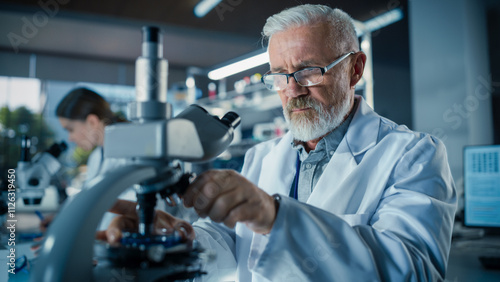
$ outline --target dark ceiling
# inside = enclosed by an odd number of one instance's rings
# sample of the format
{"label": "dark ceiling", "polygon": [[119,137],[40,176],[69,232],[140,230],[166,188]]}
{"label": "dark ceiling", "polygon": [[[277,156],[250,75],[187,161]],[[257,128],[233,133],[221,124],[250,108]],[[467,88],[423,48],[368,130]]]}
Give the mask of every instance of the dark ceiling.
{"label": "dark ceiling", "polygon": [[[282,10],[302,3],[323,4],[340,8],[347,12],[356,20],[365,21],[379,14],[400,6],[407,1],[387,0],[354,0],[316,1],[282,0],[278,1],[260,0],[224,0],[203,18],[197,18],[193,12],[194,7],[200,0],[165,1],[151,0],[68,0],[51,0],[59,3],[61,10],[124,19],[130,19],[149,22],[155,22],[199,29],[225,32],[254,37],[259,35],[261,28],[269,16]],[[0,2],[31,7],[36,9],[40,6],[39,2],[51,2],[52,1],[15,0],[4,0]]]}
{"label": "dark ceiling", "polygon": [[[167,31],[166,37],[166,56],[173,65],[186,66],[209,67],[248,53],[260,48],[260,34],[262,27],[269,16],[282,10],[302,3],[323,4],[340,8],[349,13],[355,20],[365,21],[377,15],[398,7],[405,9],[407,0],[357,0],[315,1],[283,0],[275,1],[253,0],[224,0],[203,18],[197,18],[192,11],[199,0],[168,1],[150,0],[40,0],[1,0],[0,5],[0,12],[15,13],[4,16],[0,15],[0,32],[7,33],[21,29],[23,15],[29,19],[46,8],[53,11],[57,8],[53,18],[36,37],[20,47],[20,51],[88,58],[103,58],[134,61],[137,56],[140,36],[124,29],[141,30],[137,27],[146,24],[157,24]],[[0,41],[0,49],[10,49],[10,45],[2,34]],[[99,46],[104,40],[109,41],[110,36],[115,38],[105,46]],[[46,3],[44,8],[41,3]]]}
{"label": "dark ceiling", "polygon": [[[404,19],[372,34],[373,65],[377,108],[378,112],[397,122],[411,125],[411,105],[409,97],[411,90],[408,0],[339,0],[335,1],[293,0],[223,0],[220,5],[202,18],[194,17],[193,8],[200,0],[99,0],[0,0],[0,50],[8,53],[39,54],[49,57],[64,57],[100,61],[111,60],[132,64],[140,53],[140,30],[143,25],[159,25],[164,33],[164,56],[169,62],[170,68],[174,67],[184,74],[186,67],[194,66],[207,70],[215,66],[262,48],[260,41],[260,33],[266,19],[270,16],[282,10],[302,3],[323,4],[343,9],[355,19],[362,22],[396,8],[402,8],[404,15]],[[488,10],[488,26],[492,81],[500,81],[500,72],[496,66],[500,65],[499,53],[495,52],[500,44],[499,30],[500,0],[483,0]],[[6,35],[12,33],[21,34],[28,20],[32,22],[38,14],[47,10],[43,5],[56,4],[55,9],[48,22],[38,28],[37,32],[15,50]],[[403,110],[404,114],[400,116],[392,114],[394,102]]]}

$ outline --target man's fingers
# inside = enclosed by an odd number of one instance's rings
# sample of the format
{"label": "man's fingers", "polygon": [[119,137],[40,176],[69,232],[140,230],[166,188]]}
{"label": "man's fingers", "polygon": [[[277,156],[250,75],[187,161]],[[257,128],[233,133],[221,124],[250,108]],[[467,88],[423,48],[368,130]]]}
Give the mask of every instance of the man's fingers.
{"label": "man's fingers", "polygon": [[207,173],[203,173],[194,180],[190,185],[187,190],[182,197],[185,206],[188,207],[193,207],[194,203],[193,202],[196,197],[200,192],[201,194],[201,190],[207,181],[208,177]]}
{"label": "man's fingers", "polygon": [[234,189],[226,192],[220,195],[214,202],[211,207],[209,211],[207,211],[208,215],[213,221],[218,222],[222,222],[228,215],[228,213],[236,207],[245,203],[247,198],[245,194],[241,191]]}
{"label": "man's fingers", "polygon": [[136,203],[131,201],[124,200],[118,199],[114,204],[108,211],[120,215],[112,219],[107,229],[108,230],[98,231],[96,233],[96,239],[106,241],[111,244],[119,242],[122,236],[122,230],[135,230],[137,227],[137,222]]}
{"label": "man's fingers", "polygon": [[98,231],[96,234],[96,238],[102,240],[106,241],[109,243],[115,243],[119,242],[122,237],[122,230],[136,230],[138,224],[136,218],[121,215],[116,217],[112,219],[107,229],[103,231]]}
{"label": "man's fingers", "polygon": [[122,233],[120,229],[116,228],[108,228],[106,231],[106,236],[108,243],[112,244],[114,243],[118,243],[122,237]]}
{"label": "man's fingers", "polygon": [[234,171],[228,170],[210,170],[203,173],[194,180],[191,184],[186,192],[183,196],[184,203],[186,207],[190,207],[195,206],[196,202],[195,201],[200,194],[204,194],[207,199],[212,199],[222,192],[226,189],[230,187],[234,186],[232,178]]}
{"label": "man's fingers", "polygon": [[[234,177],[235,175],[233,171],[225,170],[212,170],[203,174],[193,182],[190,188],[183,198],[186,207],[193,207],[198,214],[202,217],[210,216],[210,211],[214,209],[213,204],[220,201],[222,197],[228,193],[230,193],[236,189],[239,183],[238,179]],[[228,204],[232,206],[232,203]]]}
{"label": "man's fingers", "polygon": [[98,231],[96,234],[96,239],[107,241],[110,244],[119,242],[122,236],[122,230],[133,230],[137,229],[137,222],[136,203],[131,201],[124,200],[118,199],[114,204],[108,211],[120,215],[112,219],[107,229],[103,231]]}
{"label": "man's fingers", "polygon": [[119,242],[122,236],[122,234],[120,230],[116,228],[112,227],[114,228],[109,228],[106,230],[97,231],[96,234],[95,238],[99,240],[106,241],[111,244],[113,244]]}
{"label": "man's fingers", "polygon": [[247,194],[240,190],[236,190],[224,194],[214,203],[209,214],[210,218],[216,222],[222,222],[230,228],[234,228],[237,222],[243,222],[256,233],[266,234],[270,232],[276,216],[274,201],[271,196],[262,191],[254,190],[252,194]]}
{"label": "man's fingers", "polygon": [[193,182],[188,189],[183,198],[186,207],[193,207],[200,217],[209,217],[216,222],[222,222],[226,225],[231,228],[235,226],[236,222],[243,222],[255,232],[265,234],[269,232],[273,225],[276,213],[273,199],[248,180],[236,172],[231,170],[211,170],[204,173]]}
{"label": "man's fingers", "polygon": [[195,239],[195,234],[194,229],[190,223],[183,221],[179,221],[174,228],[181,233],[182,238],[186,240],[186,239],[191,241]]}
{"label": "man's fingers", "polygon": [[194,232],[194,229],[192,225],[187,222],[183,221],[182,221],[178,223],[175,228],[181,230],[188,240],[192,240],[191,241],[195,239],[196,235]]}
{"label": "man's fingers", "polygon": [[174,229],[178,231],[184,240],[193,240],[195,236],[194,230],[192,226],[187,222],[181,219],[175,217],[163,211],[157,210],[155,214],[155,228],[160,235],[165,230],[170,230]]}

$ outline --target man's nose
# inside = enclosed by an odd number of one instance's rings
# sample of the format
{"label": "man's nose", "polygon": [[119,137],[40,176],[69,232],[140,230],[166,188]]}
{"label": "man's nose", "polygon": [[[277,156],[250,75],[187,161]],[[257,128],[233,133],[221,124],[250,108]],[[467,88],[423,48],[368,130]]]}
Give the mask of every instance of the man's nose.
{"label": "man's nose", "polygon": [[291,76],[290,78],[289,76],[288,84],[287,88],[284,90],[287,97],[294,98],[303,95],[307,94],[307,87],[302,86],[296,81],[295,77]]}

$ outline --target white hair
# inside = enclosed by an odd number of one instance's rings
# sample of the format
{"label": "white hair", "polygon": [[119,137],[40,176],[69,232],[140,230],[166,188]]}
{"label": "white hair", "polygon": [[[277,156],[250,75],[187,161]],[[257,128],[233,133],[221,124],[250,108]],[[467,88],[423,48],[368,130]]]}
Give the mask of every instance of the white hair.
{"label": "white hair", "polygon": [[263,28],[262,34],[264,42],[269,41],[273,34],[297,27],[317,24],[324,22],[328,23],[331,27],[331,32],[328,38],[330,48],[335,49],[341,52],[359,51],[359,44],[352,18],[346,13],[339,9],[333,9],[324,5],[318,5],[306,4],[287,9],[268,18]]}

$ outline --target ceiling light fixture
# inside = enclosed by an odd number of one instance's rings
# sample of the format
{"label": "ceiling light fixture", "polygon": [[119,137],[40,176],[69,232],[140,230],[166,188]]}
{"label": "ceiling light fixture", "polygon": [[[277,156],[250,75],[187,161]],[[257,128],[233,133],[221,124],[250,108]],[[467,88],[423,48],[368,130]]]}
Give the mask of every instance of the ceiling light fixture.
{"label": "ceiling light fixture", "polygon": [[358,35],[359,36],[360,36],[365,32],[372,32],[378,30],[396,22],[402,19],[403,17],[403,11],[399,8],[397,8],[377,16],[373,18],[362,23],[363,30],[356,30]]}
{"label": "ceiling light fixture", "polygon": [[219,80],[228,76],[250,69],[269,62],[269,58],[267,52],[262,53],[242,60],[228,65],[214,70],[208,73],[208,77],[213,80]]}
{"label": "ceiling light fixture", "polygon": [[[269,58],[267,52],[262,53],[228,65],[211,71],[208,73],[208,77],[213,80],[219,80],[234,74],[250,69],[269,62]],[[362,30],[357,27],[356,28],[357,35],[360,36],[367,32],[372,32],[382,28],[398,21],[403,18],[403,11],[399,8],[395,9],[375,17],[365,22],[357,22],[356,26],[361,26]],[[203,2],[202,0],[199,5]]]}
{"label": "ceiling light fixture", "polygon": [[195,6],[194,10],[194,14],[198,17],[201,18],[203,17],[209,12],[223,0],[202,0]]}

